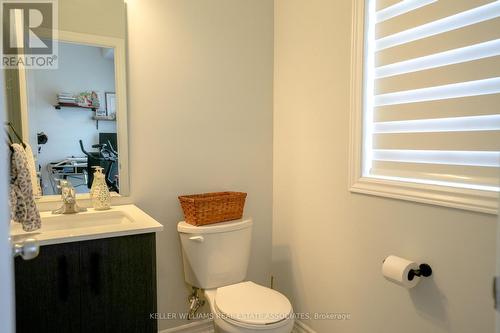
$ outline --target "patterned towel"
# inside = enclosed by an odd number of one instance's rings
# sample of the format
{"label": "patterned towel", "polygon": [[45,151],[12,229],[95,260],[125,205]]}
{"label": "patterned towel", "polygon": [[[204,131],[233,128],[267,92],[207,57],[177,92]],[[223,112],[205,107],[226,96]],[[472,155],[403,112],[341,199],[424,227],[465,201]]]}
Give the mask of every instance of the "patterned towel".
{"label": "patterned towel", "polygon": [[11,168],[10,191],[9,201],[11,210],[11,219],[15,222],[21,223],[24,231],[33,231],[39,229],[41,226],[41,219],[33,194],[33,188],[26,152],[21,144],[12,144],[13,151],[11,157]]}

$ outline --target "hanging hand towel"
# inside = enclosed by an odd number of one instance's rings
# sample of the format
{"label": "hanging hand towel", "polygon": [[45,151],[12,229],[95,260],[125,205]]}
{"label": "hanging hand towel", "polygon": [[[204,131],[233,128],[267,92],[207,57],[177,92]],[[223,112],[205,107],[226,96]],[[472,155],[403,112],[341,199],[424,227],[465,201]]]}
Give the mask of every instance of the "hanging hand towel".
{"label": "hanging hand towel", "polygon": [[31,178],[27,159],[26,152],[22,146],[18,144],[13,144],[12,146],[13,150],[11,156],[10,200],[9,200],[11,211],[11,219],[15,222],[21,223],[24,231],[33,231],[39,229],[41,226],[41,220],[39,212],[34,199]]}
{"label": "hanging hand towel", "polygon": [[33,196],[36,198],[41,196],[41,190],[39,180],[37,174],[34,156],[31,146],[29,144],[25,144],[25,149],[27,160],[31,181],[33,193]]}

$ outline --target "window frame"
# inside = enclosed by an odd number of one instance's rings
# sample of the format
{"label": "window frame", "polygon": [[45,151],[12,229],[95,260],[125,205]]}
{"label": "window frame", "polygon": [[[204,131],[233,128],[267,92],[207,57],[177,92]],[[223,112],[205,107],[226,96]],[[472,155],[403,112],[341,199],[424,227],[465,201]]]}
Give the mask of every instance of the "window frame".
{"label": "window frame", "polygon": [[365,28],[368,18],[366,14],[368,0],[354,0],[352,12],[351,48],[350,114],[350,136],[349,159],[349,190],[354,193],[358,193],[384,197],[453,208],[491,214],[498,214],[499,198],[499,192],[463,188],[441,185],[424,184],[378,178],[363,175],[363,170],[365,127],[365,108],[365,96],[364,92],[366,83],[364,79],[365,63],[366,32]]}

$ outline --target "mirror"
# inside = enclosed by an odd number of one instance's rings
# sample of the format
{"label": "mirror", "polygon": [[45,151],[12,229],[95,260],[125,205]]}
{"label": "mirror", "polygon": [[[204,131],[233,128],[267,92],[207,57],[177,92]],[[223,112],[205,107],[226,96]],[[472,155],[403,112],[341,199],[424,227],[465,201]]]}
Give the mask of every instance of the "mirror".
{"label": "mirror", "polygon": [[60,179],[70,180],[77,193],[88,193],[92,184],[95,167],[103,167],[109,190],[123,195],[128,195],[128,158],[125,35],[125,5],[123,0],[113,0],[103,7],[100,1],[85,2],[85,13],[95,13],[95,18],[80,14],[75,16],[81,8],[82,2],[78,0],[59,2],[59,29],[43,42],[53,40],[57,54],[57,67],[49,69],[34,69],[20,65],[16,68],[4,69],[7,104],[7,117],[12,126],[8,129],[14,141],[27,143],[32,147],[41,187],[40,200],[49,199],[53,196],[59,197],[60,191],[57,185]]}

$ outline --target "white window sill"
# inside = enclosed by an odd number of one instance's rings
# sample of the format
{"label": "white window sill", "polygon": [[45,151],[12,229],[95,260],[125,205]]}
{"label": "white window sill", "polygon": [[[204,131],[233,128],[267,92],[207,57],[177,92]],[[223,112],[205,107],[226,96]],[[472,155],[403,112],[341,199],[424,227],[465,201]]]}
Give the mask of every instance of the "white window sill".
{"label": "white window sill", "polygon": [[421,184],[367,177],[361,177],[352,183],[350,187],[351,192],[366,194],[410,201],[465,210],[490,214],[498,214],[499,192],[457,188],[445,186]]}

